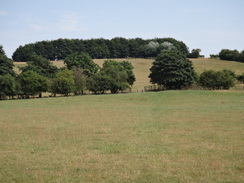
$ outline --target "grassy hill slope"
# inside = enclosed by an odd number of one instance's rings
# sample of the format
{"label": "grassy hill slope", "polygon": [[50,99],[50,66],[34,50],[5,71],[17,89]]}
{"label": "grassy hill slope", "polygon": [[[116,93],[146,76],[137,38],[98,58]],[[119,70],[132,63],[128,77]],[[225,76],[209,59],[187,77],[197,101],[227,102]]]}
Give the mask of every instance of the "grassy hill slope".
{"label": "grassy hill slope", "polygon": [[0,124],[0,182],[109,182],[131,182],[135,183],[150,182],[158,183],[163,182],[243,182],[244,137],[244,97],[243,92],[189,91],[164,91],[166,92],[110,95],[89,95],[83,96],[40,99],[1,101],[0,110],[1,117]]}

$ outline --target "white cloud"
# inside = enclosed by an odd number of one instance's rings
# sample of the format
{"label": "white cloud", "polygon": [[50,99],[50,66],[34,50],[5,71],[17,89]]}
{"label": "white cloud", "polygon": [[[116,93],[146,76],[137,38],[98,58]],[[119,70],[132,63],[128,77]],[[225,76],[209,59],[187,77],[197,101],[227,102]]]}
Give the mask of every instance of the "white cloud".
{"label": "white cloud", "polygon": [[9,14],[5,11],[3,10],[2,10],[0,10],[0,16],[5,16]]}
{"label": "white cloud", "polygon": [[40,32],[40,31],[53,32],[73,32],[84,31],[88,30],[84,23],[84,17],[83,17],[71,12],[72,13],[67,12],[60,15],[59,14],[59,19],[57,22],[49,23],[35,23],[29,24],[30,28],[35,31]]}

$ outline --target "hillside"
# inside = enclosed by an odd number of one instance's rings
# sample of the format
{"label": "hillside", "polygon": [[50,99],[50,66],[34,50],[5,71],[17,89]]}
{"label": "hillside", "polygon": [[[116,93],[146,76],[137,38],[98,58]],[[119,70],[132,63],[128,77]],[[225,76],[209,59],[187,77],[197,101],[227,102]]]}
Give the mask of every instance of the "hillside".
{"label": "hillside", "polygon": [[[211,69],[216,70],[229,69],[233,71],[237,74],[240,74],[244,72],[244,63],[237,62],[231,61],[225,61],[217,59],[199,58],[197,59],[190,59],[192,62],[195,69],[197,73],[201,73],[205,70],[207,70]],[[136,76],[136,81],[133,87],[134,90],[140,90],[144,88],[144,86],[150,85],[150,81],[148,77],[150,70],[149,70],[152,64],[153,60],[154,59],[148,59],[132,58],[129,58],[125,59],[113,59],[119,61],[127,60],[131,62],[134,67],[134,72]],[[53,61],[53,64],[57,66],[58,67],[63,67],[64,65],[63,61]],[[94,62],[101,66],[106,59],[94,59]],[[16,66],[15,70],[18,71],[17,67],[19,66],[21,67],[27,64],[24,62],[15,62],[15,66]]]}
{"label": "hillside", "polygon": [[0,123],[1,127],[0,137],[1,141],[0,152],[0,182],[88,182],[92,183],[103,182],[116,182],[139,183],[152,182],[156,183],[167,182],[244,182],[243,172],[244,122],[244,93],[216,91],[187,91],[173,91],[109,95],[89,95],[73,97],[61,97],[31,100],[16,100],[2,101],[0,109],[1,117]]}

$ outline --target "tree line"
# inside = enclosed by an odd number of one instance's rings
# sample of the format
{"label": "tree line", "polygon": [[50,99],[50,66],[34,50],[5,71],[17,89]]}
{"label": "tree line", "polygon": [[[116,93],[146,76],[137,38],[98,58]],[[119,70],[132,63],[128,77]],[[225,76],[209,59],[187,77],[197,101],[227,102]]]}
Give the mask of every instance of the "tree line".
{"label": "tree line", "polygon": [[[20,68],[21,72],[20,74],[16,74],[13,69],[14,67],[13,60],[7,58],[2,46],[0,46],[0,99],[15,98],[27,98],[37,96],[42,97],[42,92],[50,92],[53,97],[59,94],[66,96],[70,95],[71,93],[75,95],[82,94],[86,91],[89,91],[96,94],[102,94],[108,91],[111,93],[117,93],[132,87],[136,79],[133,71],[133,67],[131,63],[127,61],[118,62],[111,59],[106,60],[102,67],[101,67],[95,63],[88,53],[72,53],[64,58],[65,67],[58,68],[51,63],[48,59],[36,54],[30,56],[26,66]],[[164,48],[156,57],[150,69],[151,72],[149,76],[151,84],[156,84],[163,89],[172,90],[172,89],[177,90],[189,88],[194,84],[206,89],[228,89],[234,86],[237,80],[243,83],[244,81],[244,73],[238,76],[230,70],[215,71],[211,70],[207,70],[199,75],[195,72],[191,61],[188,59],[186,54],[174,48],[174,45],[168,42],[164,42],[161,45],[154,42],[149,42],[150,47],[155,48],[163,46]],[[200,50],[194,50],[199,53]]]}
{"label": "tree line", "polygon": [[30,61],[33,55],[38,55],[49,60],[63,60],[69,55],[73,53],[85,53],[89,54],[92,59],[109,58],[125,58],[129,57],[138,58],[155,57],[163,50],[173,49],[181,52],[182,54],[186,55],[190,54],[186,45],[186,44],[173,38],[164,38],[144,39],[140,38],[128,39],[120,37],[116,37],[110,40],[102,38],[85,40],[81,39],[60,39],[48,41],[42,41],[34,43],[27,44],[23,46],[19,46],[12,55],[12,59],[17,62],[23,62]]}
{"label": "tree line", "polygon": [[74,53],[69,55],[64,59],[65,67],[59,69],[48,60],[38,55],[33,55],[27,63],[27,66],[20,68],[21,73],[17,75],[13,70],[14,66],[13,61],[6,56],[2,46],[0,46],[0,99],[15,98],[27,98],[37,96],[42,97],[42,92],[49,92],[54,96],[59,93],[64,96],[68,96],[72,93],[75,95],[82,94],[88,90],[94,93],[104,93],[108,91],[112,93],[116,93],[132,87],[136,79],[133,71],[133,67],[130,62],[126,61],[118,62],[114,60],[106,60],[101,68],[98,66],[87,53]]}
{"label": "tree line", "polygon": [[237,50],[223,49],[219,52],[220,53],[216,55],[212,54],[209,56],[212,58],[218,58],[222,60],[232,61],[243,62],[244,64],[244,50],[240,52]]}

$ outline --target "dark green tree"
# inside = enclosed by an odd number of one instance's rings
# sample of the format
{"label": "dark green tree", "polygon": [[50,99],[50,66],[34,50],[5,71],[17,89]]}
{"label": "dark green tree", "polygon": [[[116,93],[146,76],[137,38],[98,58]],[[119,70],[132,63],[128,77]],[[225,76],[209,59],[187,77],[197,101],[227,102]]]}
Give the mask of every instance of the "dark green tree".
{"label": "dark green tree", "polygon": [[222,60],[237,61],[238,61],[240,57],[240,53],[236,50],[222,49],[219,54],[219,58]]}
{"label": "dark green tree", "polygon": [[189,53],[188,58],[199,58],[200,56],[201,49],[193,49],[191,53]]}
{"label": "dark green tree", "polygon": [[5,55],[6,56],[5,52],[2,45],[0,45],[0,55]]}
{"label": "dark green tree", "polygon": [[118,37],[111,39],[110,44],[110,55],[111,53],[110,57],[113,58],[127,58],[129,55],[129,43],[127,39],[121,37]]}
{"label": "dark green tree", "polygon": [[123,67],[127,74],[128,78],[127,77],[127,82],[128,82],[130,86],[132,86],[136,80],[135,76],[133,72],[134,67],[133,67],[131,63],[127,61],[123,61],[118,63],[122,66],[123,66]]}
{"label": "dark green tree", "polygon": [[15,78],[9,74],[5,75],[0,75],[0,98],[1,100],[6,99],[7,95],[8,97],[12,97],[16,94],[15,91],[15,84],[16,86]]}
{"label": "dark green tree", "polygon": [[27,98],[29,98],[29,96],[34,96],[38,94],[39,94],[39,97],[42,97],[42,92],[46,92],[49,90],[50,84],[47,78],[33,71],[25,71],[27,72],[22,72],[18,77],[18,82],[20,82],[22,94]]}
{"label": "dark green tree", "polygon": [[15,73],[13,69],[14,67],[13,61],[5,56],[4,54],[0,54],[0,75],[4,75],[9,74],[13,76],[15,76]]}
{"label": "dark green tree", "polygon": [[242,83],[244,83],[244,73],[242,73],[242,74],[237,76],[237,80]]}
{"label": "dark green tree", "polygon": [[233,72],[228,70],[217,71],[211,70],[206,70],[200,75],[200,79],[199,81],[202,87],[209,89],[229,89],[229,88],[234,86],[235,84],[236,79],[235,78],[233,75]]}
{"label": "dark green tree", "polygon": [[172,50],[165,50],[165,51],[157,56],[155,62],[154,60],[153,65],[150,70],[151,72],[149,76],[151,83],[155,84],[162,85],[167,89],[181,89],[185,87],[191,86],[194,83],[196,76],[194,69],[192,65],[192,62],[187,59],[185,55],[184,55],[178,51]]}
{"label": "dark green tree", "polygon": [[239,61],[244,63],[244,49],[242,52],[241,50],[239,57]]}
{"label": "dark green tree", "polygon": [[34,49],[34,44],[28,44],[24,46],[19,46],[13,54],[12,59],[17,62],[25,62],[30,61],[33,55],[36,55],[36,53]]}
{"label": "dark green tree", "polygon": [[111,92],[112,93],[117,93],[130,87],[130,85],[128,82],[128,77],[129,79],[127,72],[121,63],[118,62],[113,60],[106,60],[103,65],[103,67],[100,72],[101,72],[101,74],[107,78],[108,82],[109,89]]}
{"label": "dark green tree", "polygon": [[26,67],[22,67],[20,68],[22,71],[23,72],[31,70],[39,74],[48,78],[53,78],[58,71],[58,69],[55,65],[54,67],[53,64],[45,58],[41,57],[43,56],[34,55],[31,57],[31,61],[27,62],[27,66]]}
{"label": "dark green tree", "polygon": [[103,94],[104,93],[110,89],[110,77],[106,75],[107,74],[103,72],[99,72],[95,74],[89,78],[88,77],[87,84],[87,89],[92,92],[96,94],[99,93]]}
{"label": "dark green tree", "polygon": [[84,72],[88,77],[98,72],[99,66],[93,62],[92,58],[87,54],[85,53],[77,54],[79,53],[73,53],[65,58],[64,62],[66,65],[68,69],[72,69],[73,67],[82,68]]}
{"label": "dark green tree", "polygon": [[56,72],[56,77],[51,80],[51,91],[56,97],[56,94],[61,94],[65,96],[67,96],[71,93],[75,91],[75,87],[74,74],[72,70],[65,69],[63,70],[62,70],[57,73]]}

